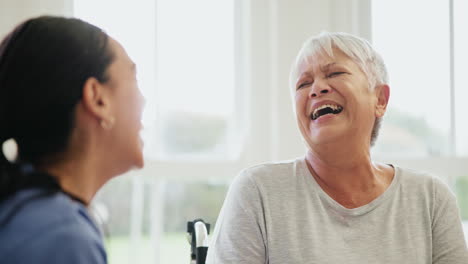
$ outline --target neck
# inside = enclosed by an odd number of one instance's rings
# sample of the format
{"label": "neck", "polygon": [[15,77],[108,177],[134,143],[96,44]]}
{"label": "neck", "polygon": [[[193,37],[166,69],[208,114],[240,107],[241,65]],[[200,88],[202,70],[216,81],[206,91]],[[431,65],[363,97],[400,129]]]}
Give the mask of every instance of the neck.
{"label": "neck", "polygon": [[386,165],[374,164],[371,160],[369,149],[338,146],[323,146],[309,149],[306,155],[306,159],[307,165],[312,175],[323,190],[332,198],[345,207],[352,208],[366,204],[371,201],[384,192],[390,184],[393,177],[393,169]]}
{"label": "neck", "polygon": [[86,168],[70,162],[68,163],[64,163],[46,168],[44,170],[51,175],[56,178],[60,186],[65,192],[78,199],[82,201],[87,205],[89,204],[97,191],[102,184],[96,181],[96,176],[91,173],[93,172]]}
{"label": "neck", "polygon": [[111,176],[108,176],[103,169],[102,162],[96,157],[100,157],[100,155],[96,155],[91,151],[84,151],[82,148],[78,153],[70,154],[64,154],[62,161],[40,169],[54,176],[57,180],[61,188],[66,192],[84,202],[86,205],[89,204],[96,193]]}

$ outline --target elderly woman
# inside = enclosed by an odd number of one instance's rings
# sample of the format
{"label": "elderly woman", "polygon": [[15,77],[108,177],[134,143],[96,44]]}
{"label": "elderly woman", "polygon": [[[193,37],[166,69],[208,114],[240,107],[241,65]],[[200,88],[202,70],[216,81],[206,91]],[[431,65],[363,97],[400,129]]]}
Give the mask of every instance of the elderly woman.
{"label": "elderly woman", "polygon": [[436,178],[429,175],[388,164],[381,164],[371,161],[370,149],[377,136],[380,122],[386,111],[390,92],[384,63],[368,42],[352,35],[341,33],[323,33],[306,41],[299,53],[291,72],[291,82],[297,123],[308,148],[305,156],[292,161],[264,164],[244,170],[232,183],[218,220],[208,255],[207,263],[268,263],[272,264],[295,263],[384,263],[399,264],[404,263],[421,264],[436,263],[457,264],[468,263],[468,251],[464,240],[460,218],[455,198],[446,185]]}

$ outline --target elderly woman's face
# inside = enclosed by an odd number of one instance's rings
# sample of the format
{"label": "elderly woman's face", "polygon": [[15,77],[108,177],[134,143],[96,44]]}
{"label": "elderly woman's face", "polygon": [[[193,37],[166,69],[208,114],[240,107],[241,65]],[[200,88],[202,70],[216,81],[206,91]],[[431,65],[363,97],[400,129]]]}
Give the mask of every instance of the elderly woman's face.
{"label": "elderly woman's face", "polygon": [[319,55],[308,57],[299,67],[298,76],[295,86],[295,102],[297,121],[302,135],[308,146],[312,148],[317,145],[342,140],[358,140],[364,143],[369,142],[372,129],[376,117],[383,114],[378,109],[378,97],[375,91],[369,88],[369,83],[367,77],[353,61],[341,51],[334,49],[334,57]]}

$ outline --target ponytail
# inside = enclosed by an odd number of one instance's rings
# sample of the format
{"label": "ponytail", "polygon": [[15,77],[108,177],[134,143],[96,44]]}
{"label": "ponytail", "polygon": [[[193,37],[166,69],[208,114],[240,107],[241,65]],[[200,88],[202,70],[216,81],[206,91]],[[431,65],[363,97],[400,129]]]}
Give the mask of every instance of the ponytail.
{"label": "ponytail", "polygon": [[[11,137],[9,132],[10,126],[8,119],[7,108],[3,99],[0,103],[0,126],[1,124],[0,133],[0,202],[2,201],[11,194],[15,192],[15,185],[14,180],[17,174],[18,174],[17,165],[9,161],[5,155],[4,150],[4,144]],[[5,37],[0,44],[0,69],[8,66],[8,60],[9,50],[11,47],[10,43],[14,41],[26,26],[27,22],[23,22]],[[0,70],[0,83],[6,76],[6,71]],[[3,89],[0,84],[0,89],[2,92],[2,97],[6,100]]]}
{"label": "ponytail", "polygon": [[26,188],[37,187],[48,189],[51,194],[61,190],[60,186],[55,178],[48,174],[39,172],[35,170],[33,165],[29,163],[16,162],[12,162],[8,160],[3,150],[3,145],[5,144],[5,140],[2,139],[2,151],[0,151],[0,203],[18,191]]}
{"label": "ponytail", "polygon": [[51,195],[61,190],[60,186],[54,177],[44,173],[36,173],[32,165],[22,164],[11,162],[7,159],[4,150],[4,145],[6,141],[0,136],[1,145],[0,158],[0,203],[1,203],[19,190],[34,187],[41,187],[47,190],[32,196],[22,201],[6,214],[0,221],[0,228],[4,227],[23,207],[31,201],[34,200]]}

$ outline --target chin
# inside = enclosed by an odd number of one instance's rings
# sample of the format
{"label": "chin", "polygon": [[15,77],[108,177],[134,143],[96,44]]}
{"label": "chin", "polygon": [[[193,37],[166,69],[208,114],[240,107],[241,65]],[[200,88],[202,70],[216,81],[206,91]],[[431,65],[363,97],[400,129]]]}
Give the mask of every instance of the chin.
{"label": "chin", "polygon": [[145,164],[145,162],[143,152],[143,147],[141,144],[140,147],[136,153],[135,156],[135,162],[134,166],[137,168],[143,168]]}
{"label": "chin", "polygon": [[332,130],[333,131],[328,130],[328,131],[323,130],[325,131],[317,131],[314,133],[310,133],[308,136],[308,141],[314,145],[318,145],[332,143],[342,140],[345,136],[344,135]]}
{"label": "chin", "polygon": [[132,157],[133,163],[133,168],[140,169],[138,168],[143,168],[144,166],[145,161],[144,160],[143,150],[144,146],[143,139],[142,141],[141,137],[137,137],[137,141],[135,145],[133,147],[133,151],[129,153],[133,153]]}
{"label": "chin", "polygon": [[136,168],[139,169],[143,168],[145,164],[144,158],[142,156],[141,158],[135,165]]}
{"label": "chin", "polygon": [[119,174],[123,174],[133,170],[140,169],[144,167],[144,163],[145,163],[142,152],[140,151],[134,152],[136,151],[132,152],[126,152],[130,154],[126,155],[123,159],[121,163],[122,164],[126,164],[122,167],[123,171]]}

